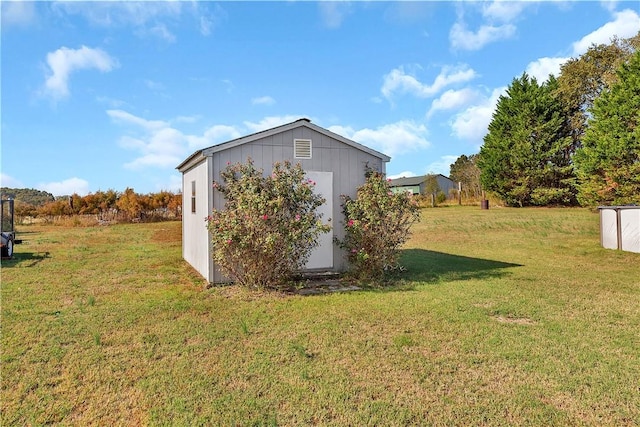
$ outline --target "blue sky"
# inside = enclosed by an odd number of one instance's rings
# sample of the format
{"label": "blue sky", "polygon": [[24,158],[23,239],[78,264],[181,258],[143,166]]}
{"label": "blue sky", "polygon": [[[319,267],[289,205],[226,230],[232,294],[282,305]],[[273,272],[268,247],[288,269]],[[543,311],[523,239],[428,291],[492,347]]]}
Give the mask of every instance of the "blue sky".
{"label": "blue sky", "polygon": [[36,188],[60,195],[132,187],[140,193],[180,189],[180,177],[174,167],[196,150],[304,117],[322,126],[393,157],[386,170],[391,177],[449,172],[449,166],[459,155],[478,153],[497,100],[512,80],[526,71],[544,81],[550,73],[558,75],[561,63],[584,52],[593,43],[608,43],[612,36],[629,37],[640,31],[640,1],[623,2],[533,1],[383,2],[373,1],[333,2],[1,2],[2,21],[1,60],[1,122],[2,186]]}

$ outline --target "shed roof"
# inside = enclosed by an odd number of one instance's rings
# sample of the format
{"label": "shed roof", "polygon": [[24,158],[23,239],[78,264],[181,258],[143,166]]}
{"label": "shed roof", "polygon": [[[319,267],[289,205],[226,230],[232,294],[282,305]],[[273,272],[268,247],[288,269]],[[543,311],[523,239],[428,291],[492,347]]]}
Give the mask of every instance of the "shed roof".
{"label": "shed roof", "polygon": [[[404,177],[393,179],[389,183],[391,187],[415,186],[422,184],[426,179],[429,175],[425,175],[421,176],[409,177]],[[434,176],[440,176],[446,179],[450,180],[451,179],[441,174],[435,174]]]}
{"label": "shed roof", "polygon": [[390,161],[390,157],[384,154],[314,124],[308,118],[302,118],[293,122],[258,132],[228,141],[220,143],[204,149],[199,150],[194,153],[177,166],[176,169],[181,170],[205,157],[210,156],[214,153],[226,150],[237,146],[255,141],[259,139],[301,127],[305,127],[339,141],[347,145],[377,157],[386,162]]}
{"label": "shed roof", "polygon": [[417,176],[415,177],[404,177],[393,179],[389,183],[391,187],[413,186],[420,185],[425,180],[425,176]]}

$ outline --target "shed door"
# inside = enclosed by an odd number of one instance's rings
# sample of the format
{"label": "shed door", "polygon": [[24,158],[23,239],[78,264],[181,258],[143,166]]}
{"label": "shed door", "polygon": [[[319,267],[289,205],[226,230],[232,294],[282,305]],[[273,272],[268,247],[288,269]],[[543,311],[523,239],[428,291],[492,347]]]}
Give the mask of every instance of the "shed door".
{"label": "shed door", "polygon": [[615,209],[606,209],[604,208],[600,210],[601,230],[601,245],[607,249],[619,249],[618,234],[618,224],[617,213]]}
{"label": "shed door", "polygon": [[[306,171],[306,177],[316,183],[315,188],[316,194],[320,194],[325,200],[324,204],[318,208],[318,213],[322,214],[321,220],[324,224],[328,224],[333,227],[333,172],[328,172]],[[305,267],[307,269],[328,269],[333,268],[333,229],[327,233],[324,233],[319,236],[319,246],[315,248],[311,254]]]}
{"label": "shed door", "polygon": [[640,253],[640,209],[629,207],[629,208],[620,208],[620,219],[621,237],[620,248],[625,251]]}

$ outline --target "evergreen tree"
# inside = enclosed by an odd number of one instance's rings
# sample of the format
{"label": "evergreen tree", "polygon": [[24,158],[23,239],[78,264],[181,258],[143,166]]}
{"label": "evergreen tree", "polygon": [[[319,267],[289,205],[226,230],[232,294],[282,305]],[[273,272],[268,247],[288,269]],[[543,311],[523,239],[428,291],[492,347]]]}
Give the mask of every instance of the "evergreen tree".
{"label": "evergreen tree", "polygon": [[627,63],[623,64],[618,71],[618,80],[595,101],[591,112],[592,116],[584,136],[582,148],[577,151],[574,158],[578,179],[579,199],[582,204],[592,206],[599,204],[640,204],[640,51],[634,54]]}
{"label": "evergreen tree", "polygon": [[616,70],[634,54],[640,47],[640,31],[635,36],[627,39],[621,39],[614,37],[609,44],[592,45],[586,52],[577,58],[572,58],[562,65],[560,75],[558,79],[558,87],[557,92],[565,107],[571,129],[574,142],[572,149],[574,152],[580,145],[587,126],[588,112],[592,107],[594,102],[604,90],[611,87],[617,80]]}
{"label": "evergreen tree", "polygon": [[484,189],[496,193],[510,206],[544,205],[557,204],[570,205],[575,203],[574,177],[571,162],[571,135],[562,104],[555,94],[557,87],[557,80],[551,76],[548,81],[541,85],[533,78],[524,73],[521,77],[513,80],[507,91],[507,95],[500,97],[481,150],[477,163],[481,171],[480,180]]}

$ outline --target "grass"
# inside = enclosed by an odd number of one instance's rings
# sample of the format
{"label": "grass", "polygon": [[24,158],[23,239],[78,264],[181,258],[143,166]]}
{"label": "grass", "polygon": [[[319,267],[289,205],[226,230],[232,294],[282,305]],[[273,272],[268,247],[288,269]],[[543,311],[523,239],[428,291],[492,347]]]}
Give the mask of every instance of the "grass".
{"label": "grass", "polygon": [[407,269],[396,287],[308,297],[246,291],[233,286],[204,290],[202,279],[182,261],[179,222],[95,227],[26,226],[17,230],[25,244],[17,246],[15,260],[2,262],[1,425],[592,425],[640,425],[640,255],[600,248],[597,214],[581,209],[489,209],[449,207],[426,210],[402,256]]}

